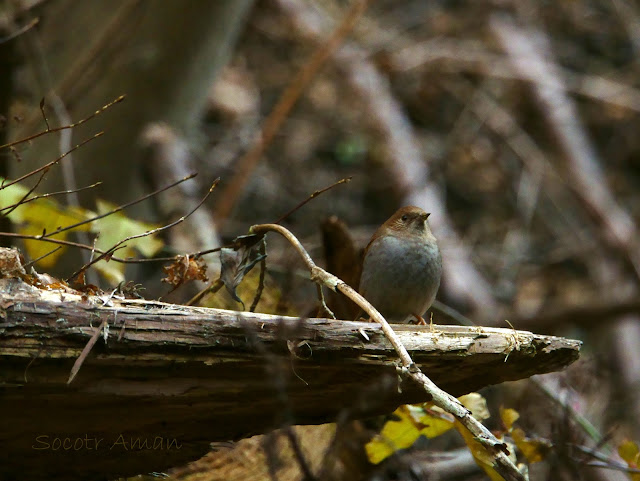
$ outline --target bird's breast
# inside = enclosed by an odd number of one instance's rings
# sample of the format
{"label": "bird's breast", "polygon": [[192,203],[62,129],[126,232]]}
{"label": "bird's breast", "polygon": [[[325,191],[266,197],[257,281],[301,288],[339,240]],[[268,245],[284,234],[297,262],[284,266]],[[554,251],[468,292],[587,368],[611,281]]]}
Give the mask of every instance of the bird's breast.
{"label": "bird's breast", "polygon": [[430,240],[426,242],[421,239],[412,240],[393,236],[385,236],[377,239],[370,245],[364,260],[359,292],[366,298],[386,317],[398,318],[411,314],[422,314],[431,303],[439,287],[441,272],[441,258],[437,244]]}

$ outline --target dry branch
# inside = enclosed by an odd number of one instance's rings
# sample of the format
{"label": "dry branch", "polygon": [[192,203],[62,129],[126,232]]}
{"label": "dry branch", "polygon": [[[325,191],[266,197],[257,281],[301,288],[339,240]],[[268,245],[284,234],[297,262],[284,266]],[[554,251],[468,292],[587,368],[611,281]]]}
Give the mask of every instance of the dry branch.
{"label": "dry branch", "polygon": [[81,125],[107,110],[112,106],[124,100],[126,96],[122,95],[105,105],[90,115],[74,123],[54,128],[50,128],[45,114],[43,109],[44,105],[44,99],[42,99],[40,106],[40,110],[47,126],[47,129],[39,132],[2,145],[0,145],[0,149],[7,148],[23,143],[29,142],[44,135],[74,128]]}
{"label": "dry branch", "polygon": [[55,165],[59,163],[66,157],[73,152],[86,144],[91,141],[103,135],[104,135],[104,131],[101,131],[88,138],[87,138],[69,150],[60,155],[59,157],[38,168],[31,171],[13,180],[3,183],[0,187],[2,189],[21,182],[27,178],[41,172],[46,171]]}
{"label": "dry branch", "polygon": [[491,457],[494,469],[507,481],[516,480],[526,480],[525,475],[519,471],[509,456],[509,452],[505,443],[499,440],[483,425],[454,397],[442,389],[421,371],[410,355],[407,349],[388,322],[384,318],[370,303],[351,287],[335,276],[317,266],[295,236],[289,231],[281,226],[273,224],[253,225],[250,232],[263,235],[271,231],[276,232],[285,237],[299,253],[310,272],[311,280],[343,294],[353,301],[369,315],[371,319],[380,325],[385,336],[393,346],[402,364],[399,373],[403,376],[410,378],[422,387],[434,404],[451,414],[461,423],[486,450]]}

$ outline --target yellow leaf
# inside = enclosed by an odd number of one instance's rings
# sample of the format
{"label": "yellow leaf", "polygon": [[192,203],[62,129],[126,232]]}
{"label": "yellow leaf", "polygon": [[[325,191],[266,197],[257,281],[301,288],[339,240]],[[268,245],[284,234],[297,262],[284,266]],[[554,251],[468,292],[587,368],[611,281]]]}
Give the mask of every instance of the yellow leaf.
{"label": "yellow leaf", "polygon": [[420,424],[426,426],[420,430],[420,433],[424,435],[428,438],[433,438],[445,433],[454,427],[454,417],[450,414],[445,412],[438,408],[424,409],[424,415],[419,418]]}
{"label": "yellow leaf", "polygon": [[470,393],[459,397],[458,399],[467,409],[471,411],[472,415],[476,420],[481,421],[488,419],[490,415],[487,405],[486,400],[483,396],[475,392]]}
{"label": "yellow leaf", "polygon": [[395,419],[386,422],[381,432],[371,441],[364,446],[369,460],[372,464],[378,464],[398,450],[410,447],[420,436],[420,432],[407,406],[400,406],[394,413]]}
{"label": "yellow leaf", "polygon": [[[621,443],[618,447],[618,453],[620,456],[628,465],[631,468],[637,469],[640,458],[640,450],[637,443],[628,439]],[[636,473],[631,473],[633,474],[629,474],[629,478],[633,481],[640,481],[640,474]]]}
{"label": "yellow leaf", "polygon": [[[95,213],[89,210],[64,206],[48,198],[42,198],[19,206],[7,216],[16,226],[19,233],[27,235],[41,235],[44,231],[49,232],[95,217]],[[85,224],[73,229],[74,233],[78,231],[100,233],[95,247],[105,250],[127,237],[154,229],[155,225],[129,219],[123,212],[118,212],[96,221]],[[123,257],[133,256],[135,248],[144,256],[151,257],[163,247],[163,242],[151,236],[146,236],[126,242],[126,247],[118,251],[117,255]],[[10,206],[21,201],[29,191],[18,183],[0,190],[0,208]],[[125,265],[101,261],[94,266],[109,282],[117,283],[123,280]],[[26,253],[32,258],[37,258],[53,250],[56,245],[38,240],[24,240]],[[51,268],[67,248],[63,248],[39,261],[38,265],[43,268]],[[99,213],[109,212],[116,206],[97,199]],[[51,237],[57,239],[66,240],[71,231],[67,231]]]}
{"label": "yellow leaf", "polygon": [[[94,215],[92,212],[81,209],[62,206],[56,202],[46,198],[42,198],[31,202],[24,203],[8,214],[10,221],[17,226],[17,232],[26,235],[40,235],[44,232],[53,232],[59,228],[78,223]],[[0,208],[8,207],[21,201],[29,191],[19,184],[15,184],[0,190]],[[34,240],[24,240],[26,253],[32,258],[37,258],[53,250],[56,246],[50,243]],[[59,256],[63,254],[65,247],[39,261],[38,265],[45,268],[53,266]],[[52,238],[63,240],[67,238],[68,232],[64,232]],[[87,231],[91,228],[87,225],[83,225],[74,230],[81,231]]]}
{"label": "yellow leaf", "polygon": [[524,455],[530,463],[538,462],[544,460],[547,452],[549,451],[550,447],[548,443],[540,440],[527,438],[523,430],[519,428],[514,428],[511,433],[511,435],[517,447]]}
{"label": "yellow leaf", "polygon": [[509,408],[500,408],[500,415],[503,423],[507,430],[511,430],[514,422],[518,420],[520,415],[516,410]]}
{"label": "yellow leaf", "polygon": [[[456,420],[455,425],[456,428],[462,436],[464,440],[471,452],[478,466],[482,468],[492,481],[504,481],[504,479],[497,473],[493,467],[494,458],[493,457],[482,444],[480,444],[470,432]],[[516,461],[514,451],[509,445],[510,458],[514,462]],[[499,437],[498,439],[502,441]]]}
{"label": "yellow leaf", "polygon": [[[56,244],[35,240],[24,240],[24,247],[26,252],[31,259],[37,259],[51,252],[51,254],[39,260],[36,264],[41,268],[49,268],[56,264],[58,258],[65,252],[66,247],[56,250]],[[17,233],[24,235],[40,235],[43,231],[41,225],[34,225],[28,224],[17,228]],[[50,237],[60,240],[66,240],[68,233],[63,233]]]}
{"label": "yellow leaf", "polygon": [[628,465],[633,467],[637,466],[640,456],[640,450],[637,444],[633,441],[626,439],[618,447],[618,454]]}

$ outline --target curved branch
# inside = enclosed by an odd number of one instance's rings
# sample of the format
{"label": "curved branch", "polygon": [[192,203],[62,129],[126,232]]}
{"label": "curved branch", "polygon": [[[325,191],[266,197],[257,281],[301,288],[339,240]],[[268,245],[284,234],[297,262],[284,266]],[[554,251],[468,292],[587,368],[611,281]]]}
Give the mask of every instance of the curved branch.
{"label": "curved branch", "polygon": [[426,392],[432,397],[434,404],[455,416],[466,429],[486,448],[493,457],[495,470],[508,481],[526,479],[508,457],[508,451],[505,444],[497,439],[487,428],[473,417],[470,411],[466,408],[454,397],[442,390],[425,375],[414,362],[395,332],[384,318],[366,299],[337,277],[317,266],[300,242],[288,229],[276,224],[263,224],[252,226],[250,232],[256,234],[265,234],[271,231],[277,232],[288,240],[301,256],[311,274],[311,280],[325,285],[335,291],[340,292],[356,303],[360,307],[376,322],[380,324],[385,335],[396,351],[403,365],[401,372],[407,375],[423,387]]}

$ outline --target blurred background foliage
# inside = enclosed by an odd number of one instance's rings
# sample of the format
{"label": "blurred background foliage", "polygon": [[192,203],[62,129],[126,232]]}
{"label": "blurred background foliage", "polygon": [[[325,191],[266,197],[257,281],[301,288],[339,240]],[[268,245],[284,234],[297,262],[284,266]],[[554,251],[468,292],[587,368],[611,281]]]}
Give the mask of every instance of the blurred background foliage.
{"label": "blurred background foliage", "polygon": [[[500,428],[499,406],[517,408],[525,432],[548,438],[554,445],[544,462],[531,465],[531,479],[630,479],[624,472],[587,466],[597,460],[574,446],[598,450],[617,463],[616,450],[626,438],[640,440],[640,340],[639,305],[640,245],[637,226],[640,214],[640,5],[626,0],[502,2],[372,0],[338,49],[317,72],[256,164],[241,170],[242,157],[254,146],[274,106],[297,73],[325,43],[353,6],[344,0],[281,0],[198,2],[5,0],[0,9],[0,145],[45,129],[38,103],[43,96],[52,127],[75,122],[124,93],[128,99],[66,135],[50,135],[1,151],[3,176],[13,178],[53,159],[100,129],[107,134],[73,153],[73,158],[52,169],[38,190],[44,192],[104,182],[98,189],[81,192],[76,204],[95,211],[97,198],[120,205],[197,170],[198,179],[126,211],[129,216],[143,222],[167,223],[189,210],[218,175],[222,183],[199,213],[165,235],[165,255],[215,248],[259,223],[272,222],[315,191],[347,176],[353,179],[314,200],[284,221],[319,262],[324,256],[321,223],[333,215],[347,224],[356,249],[363,247],[376,227],[401,205],[417,204],[432,213],[430,220],[443,252],[445,271],[438,299],[481,325],[506,326],[578,338],[585,342],[581,360],[564,373],[549,374],[537,385],[524,381],[485,390],[495,429]],[[316,310],[315,292],[294,253],[278,239],[269,239],[265,299],[257,310],[306,315]],[[263,438],[243,441],[229,452],[214,453],[209,465],[175,472],[176,479],[246,479],[273,475],[252,460],[275,461],[259,452]],[[363,461],[345,475],[354,479],[408,479],[434,460],[423,455],[463,445],[454,435],[423,442],[373,468]],[[126,273],[147,286],[149,296],[167,294],[156,271],[139,268]],[[382,425],[365,423],[353,428],[358,451]],[[77,252],[62,258],[56,268],[67,275],[79,266]],[[452,469],[424,479],[483,479],[483,473],[457,475]],[[328,442],[303,441],[307,455],[322,458]],[[207,304],[241,309],[222,291]],[[248,303],[257,281],[255,271],[240,296]],[[187,287],[176,290],[169,298],[181,303],[194,293]],[[228,461],[240,473],[237,478],[213,468]],[[216,256],[209,256],[210,279],[217,277]],[[310,427],[308,436],[337,440]],[[593,423],[593,432],[575,419],[578,414]],[[283,448],[282,457],[296,466],[296,457]],[[447,317],[435,311],[434,323],[450,322]],[[295,470],[277,479],[302,479]],[[244,182],[231,189],[236,175]]]}

